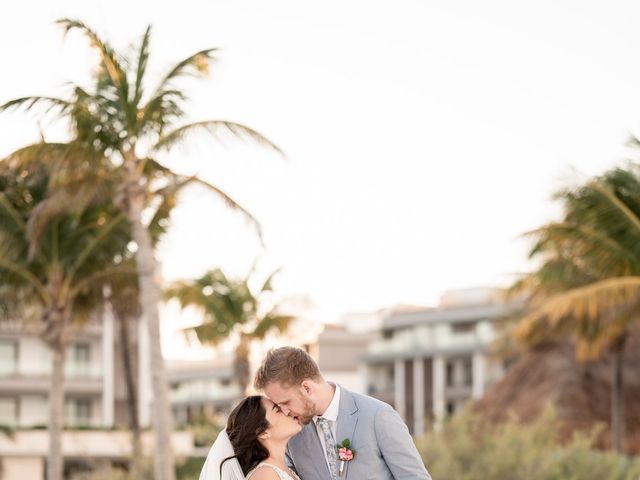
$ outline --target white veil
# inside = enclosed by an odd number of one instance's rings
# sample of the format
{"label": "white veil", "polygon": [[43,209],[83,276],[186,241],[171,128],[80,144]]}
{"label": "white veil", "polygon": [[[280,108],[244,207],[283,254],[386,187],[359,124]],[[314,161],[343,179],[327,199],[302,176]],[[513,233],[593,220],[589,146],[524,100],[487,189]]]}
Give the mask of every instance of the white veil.
{"label": "white veil", "polygon": [[232,458],[225,462],[222,468],[222,479],[220,475],[220,465],[226,458],[234,456],[234,451],[225,429],[223,429],[218,436],[212,446],[208,454],[200,474],[199,480],[246,480],[239,463],[236,458]]}

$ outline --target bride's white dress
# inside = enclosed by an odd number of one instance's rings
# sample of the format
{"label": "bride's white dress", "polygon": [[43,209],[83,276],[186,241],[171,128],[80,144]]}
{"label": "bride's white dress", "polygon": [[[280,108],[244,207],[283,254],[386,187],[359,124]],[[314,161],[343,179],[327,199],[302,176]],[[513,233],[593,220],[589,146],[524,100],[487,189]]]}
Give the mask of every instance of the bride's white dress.
{"label": "bride's white dress", "polygon": [[301,480],[296,474],[292,472],[293,476],[289,475],[288,473],[276,466],[272,464],[266,462],[262,462],[257,466],[249,472],[246,478],[249,480],[255,471],[256,472],[259,468],[267,467],[274,470],[278,475],[281,480]]}
{"label": "bride's white dress", "polygon": [[[225,461],[228,457],[233,457],[234,452],[226,431],[222,430],[208,453],[207,457],[200,474],[199,480],[221,480],[220,471],[222,469],[222,480],[248,480],[258,468],[267,467],[273,469],[278,475],[281,480],[301,480],[295,473],[293,477],[286,472],[274,465],[264,462],[261,463],[249,472],[246,479],[236,458]],[[222,468],[219,467],[222,463]]]}

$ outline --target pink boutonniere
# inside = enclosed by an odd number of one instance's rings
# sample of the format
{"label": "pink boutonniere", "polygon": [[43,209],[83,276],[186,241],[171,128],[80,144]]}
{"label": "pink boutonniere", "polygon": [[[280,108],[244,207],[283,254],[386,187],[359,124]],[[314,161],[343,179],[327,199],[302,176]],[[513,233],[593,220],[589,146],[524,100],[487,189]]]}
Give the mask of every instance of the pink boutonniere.
{"label": "pink boutonniere", "polygon": [[344,470],[345,462],[351,461],[355,456],[356,451],[351,448],[351,443],[349,439],[344,439],[342,443],[338,445],[337,444],[338,456],[341,462],[339,469],[339,475],[342,476]]}

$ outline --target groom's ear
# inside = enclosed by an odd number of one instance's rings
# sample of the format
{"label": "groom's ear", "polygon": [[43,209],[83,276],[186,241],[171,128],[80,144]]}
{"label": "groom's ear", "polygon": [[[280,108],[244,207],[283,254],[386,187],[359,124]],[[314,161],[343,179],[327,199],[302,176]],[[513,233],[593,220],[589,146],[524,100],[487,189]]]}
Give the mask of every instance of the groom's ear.
{"label": "groom's ear", "polygon": [[310,381],[306,380],[301,383],[301,391],[305,393],[308,397],[309,396],[314,392],[313,386]]}

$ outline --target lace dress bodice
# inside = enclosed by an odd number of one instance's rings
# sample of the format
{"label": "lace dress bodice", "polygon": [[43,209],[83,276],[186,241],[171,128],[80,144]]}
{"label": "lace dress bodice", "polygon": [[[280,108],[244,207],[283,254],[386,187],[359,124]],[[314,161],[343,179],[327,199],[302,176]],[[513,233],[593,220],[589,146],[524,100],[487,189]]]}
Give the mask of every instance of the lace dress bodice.
{"label": "lace dress bodice", "polygon": [[246,478],[249,480],[253,474],[258,469],[262,467],[268,467],[275,471],[278,475],[280,480],[301,480],[293,471],[291,475],[280,468],[270,463],[262,462],[257,466],[249,472]]}

